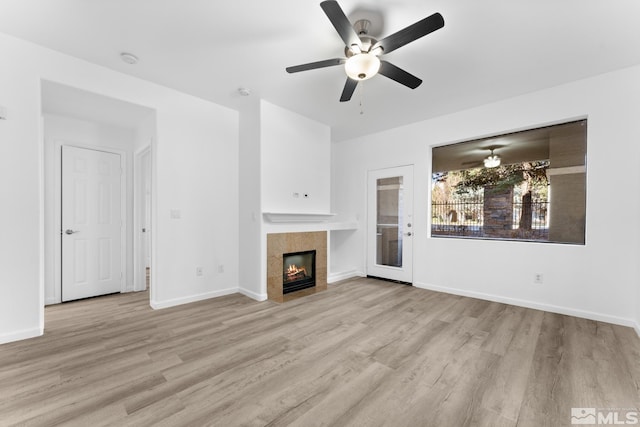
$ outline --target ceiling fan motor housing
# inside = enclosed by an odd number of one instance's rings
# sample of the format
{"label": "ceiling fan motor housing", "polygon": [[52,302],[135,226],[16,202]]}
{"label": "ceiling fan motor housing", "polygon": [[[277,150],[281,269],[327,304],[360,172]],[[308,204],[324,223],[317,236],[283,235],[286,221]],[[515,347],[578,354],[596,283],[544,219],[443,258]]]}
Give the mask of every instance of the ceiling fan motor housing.
{"label": "ceiling fan motor housing", "polygon": [[[374,76],[378,71],[380,67],[380,62],[376,55],[370,52],[372,47],[377,43],[376,39],[368,35],[368,31],[371,25],[370,20],[362,19],[355,22],[353,26],[361,43],[361,47],[355,50],[351,47],[345,46],[345,55],[347,59],[345,66],[345,71],[350,78],[361,81],[366,80]],[[383,53],[381,51],[376,54]]]}
{"label": "ceiling fan motor housing", "polygon": [[[371,48],[379,41],[373,37],[365,36],[360,36],[361,44],[362,45],[361,52],[366,53],[370,52]],[[353,51],[350,47],[346,46],[344,52],[345,50],[345,56],[348,58],[358,53]],[[380,53],[376,52],[377,55],[383,54],[382,49],[380,49]]]}
{"label": "ceiling fan motor housing", "polygon": [[[371,49],[378,41],[377,39],[373,37],[368,35],[368,31],[371,25],[370,20],[362,19],[355,22],[353,26],[361,42],[361,52],[369,52]],[[345,46],[345,56],[349,58],[357,53],[352,50],[350,46]]]}

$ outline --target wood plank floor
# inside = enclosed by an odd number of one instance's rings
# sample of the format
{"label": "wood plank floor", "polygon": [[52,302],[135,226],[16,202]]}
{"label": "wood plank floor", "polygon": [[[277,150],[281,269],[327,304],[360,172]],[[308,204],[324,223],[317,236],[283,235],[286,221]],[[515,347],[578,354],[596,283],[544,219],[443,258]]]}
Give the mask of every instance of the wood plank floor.
{"label": "wood plank floor", "polygon": [[147,293],[117,295],[47,307],[45,336],[0,346],[0,425],[143,426],[457,426],[569,426],[571,407],[640,408],[640,340],[630,328],[435,292],[369,279],[356,279],[329,286],[330,290],[286,303],[257,302],[238,294],[157,311],[149,309]]}

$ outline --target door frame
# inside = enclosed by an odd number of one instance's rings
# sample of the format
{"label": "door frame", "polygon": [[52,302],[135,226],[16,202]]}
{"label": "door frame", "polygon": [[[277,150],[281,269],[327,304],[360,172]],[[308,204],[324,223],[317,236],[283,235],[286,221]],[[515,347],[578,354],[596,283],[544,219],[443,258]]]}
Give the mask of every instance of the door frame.
{"label": "door frame", "polygon": [[[146,282],[146,273],[144,270],[145,262],[143,258],[143,248],[144,244],[140,230],[144,220],[142,217],[142,207],[145,203],[144,193],[142,191],[141,186],[144,181],[142,164],[142,160],[145,155],[149,155],[149,168],[146,179],[150,180],[150,187],[153,188],[152,177],[153,157],[152,153],[153,139],[152,137],[149,144],[134,153],[133,182],[133,202],[134,206],[133,225],[134,234],[133,243],[133,291],[143,291],[147,289]],[[149,251],[152,251],[152,236],[151,231],[148,231],[150,240],[149,247]],[[149,208],[152,212],[153,198],[153,192],[151,192],[151,204]],[[151,212],[149,212],[150,221],[153,223],[153,218]],[[152,259],[151,252],[147,255]],[[149,281],[153,280],[152,276]]]}
{"label": "door frame", "polygon": [[[365,264],[366,274],[375,277],[391,280],[397,280],[392,278],[386,278],[375,274],[371,274],[371,259],[370,255],[371,241],[371,226],[372,216],[377,218],[377,212],[371,212],[371,206],[370,181],[372,173],[402,168],[410,168],[411,172],[411,211],[409,214],[410,221],[415,224],[414,218],[415,204],[414,164],[405,164],[399,165],[367,170],[366,189],[366,206],[365,245],[366,245],[365,252],[366,261]],[[415,230],[415,226],[410,230],[412,234],[411,241],[410,271],[411,281],[406,283],[414,284],[414,272],[413,261]],[[388,269],[398,269],[398,267],[393,267],[389,266]],[[403,259],[407,259],[404,253],[403,254]]]}
{"label": "door frame", "polygon": [[120,191],[121,199],[121,209],[120,218],[122,226],[121,229],[121,265],[122,271],[121,292],[127,292],[127,222],[126,218],[127,206],[127,193],[126,188],[127,176],[126,165],[127,163],[126,152],[108,147],[102,147],[56,139],[54,139],[54,222],[55,226],[51,232],[49,237],[53,239],[54,245],[54,299],[53,303],[62,303],[62,203],[62,146],[68,146],[82,149],[86,149],[116,154],[120,156],[120,167],[122,171]]}

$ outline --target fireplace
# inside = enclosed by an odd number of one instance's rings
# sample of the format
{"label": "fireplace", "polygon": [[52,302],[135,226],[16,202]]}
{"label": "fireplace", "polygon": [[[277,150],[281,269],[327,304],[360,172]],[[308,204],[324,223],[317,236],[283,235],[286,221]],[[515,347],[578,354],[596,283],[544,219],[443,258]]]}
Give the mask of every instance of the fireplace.
{"label": "fireplace", "polygon": [[315,281],[316,249],[310,251],[296,252],[283,254],[283,294],[285,294],[309,288],[315,287]]}
{"label": "fireplace", "polygon": [[[323,291],[327,289],[327,231],[313,231],[309,232],[267,233],[267,296],[269,300],[282,303]],[[301,283],[284,283],[289,265],[295,265],[291,272],[295,272],[295,268],[306,271],[306,274],[295,273],[291,274],[302,280],[302,276],[314,276],[313,285],[307,279]],[[315,257],[311,255],[311,261],[291,260],[287,261],[285,257],[303,254],[315,251]],[[284,291],[288,284],[289,291]]]}

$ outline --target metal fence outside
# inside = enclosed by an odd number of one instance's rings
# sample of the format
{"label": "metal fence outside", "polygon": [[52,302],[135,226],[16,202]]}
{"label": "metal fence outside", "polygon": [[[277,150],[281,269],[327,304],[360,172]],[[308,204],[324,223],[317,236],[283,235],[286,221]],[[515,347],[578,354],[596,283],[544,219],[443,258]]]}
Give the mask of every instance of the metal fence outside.
{"label": "metal fence outside", "polygon": [[432,203],[432,234],[437,235],[482,236],[483,216],[483,207],[484,203],[482,198],[478,198],[472,200],[456,202],[450,202]]}
{"label": "metal fence outside", "polygon": [[[432,235],[446,235],[476,237],[480,237],[484,235],[483,229],[484,199],[480,197],[475,199],[455,202],[432,202]],[[529,240],[548,240],[549,214],[549,201],[533,201],[529,203],[523,203],[519,200],[513,203],[511,229],[519,231],[513,233],[513,238],[521,238]],[[521,221],[523,211],[530,213],[523,222],[521,230]]]}

